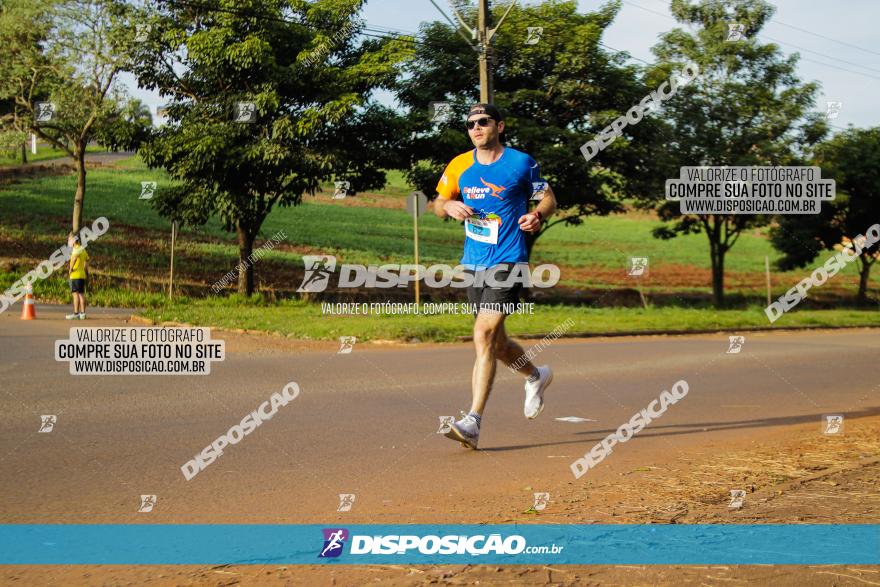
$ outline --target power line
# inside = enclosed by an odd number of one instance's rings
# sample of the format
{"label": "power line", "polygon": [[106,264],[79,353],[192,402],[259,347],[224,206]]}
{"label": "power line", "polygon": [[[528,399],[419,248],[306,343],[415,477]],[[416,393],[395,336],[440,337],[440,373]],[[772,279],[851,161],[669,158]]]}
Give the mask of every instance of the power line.
{"label": "power line", "polygon": [[770,22],[784,26],[809,34],[853,48],[876,55],[880,55],[880,52],[873,51],[850,43],[845,42],[829,37],[804,29],[775,20],[771,20]]}
{"label": "power line", "polygon": [[[258,13],[242,9],[224,8],[190,0],[159,0],[160,3],[166,3],[170,5],[179,5],[207,11],[229,14],[236,16],[247,17],[286,24],[299,25],[314,30],[316,29],[307,23],[285,19],[271,14]],[[398,32],[393,29],[380,29],[367,24],[362,30],[371,32],[359,32],[360,35],[367,37],[406,42],[431,48],[447,48],[438,44],[418,39],[418,33],[410,33],[411,38],[399,36],[402,31]]]}
{"label": "power line", "polygon": [[761,35],[765,38],[775,42],[788,45],[802,51],[806,51],[824,57],[868,70],[876,73],[880,73],[880,71],[860,64],[848,61],[826,54],[801,47],[792,43],[771,37],[762,32]]}
{"label": "power line", "polygon": [[[803,60],[829,67],[870,78],[880,80],[880,77],[875,76],[865,73],[817,61],[801,56]],[[629,0],[622,0],[626,4],[665,18],[671,20],[678,22],[674,17],[664,13],[644,7]],[[817,52],[807,49],[801,49],[803,50],[818,54],[824,57],[859,67],[870,71],[874,71],[880,74],[880,71],[858,64],[846,61],[839,58]],[[772,38],[762,33],[762,36],[770,40],[790,45],[794,47],[799,48],[798,46],[787,42]],[[772,22],[779,22],[777,21],[769,21]]]}
{"label": "power line", "polygon": [[[771,19],[768,23],[776,24],[790,28],[808,34],[834,42],[869,53],[876,55],[880,55],[880,52],[878,52],[849,43],[817,33],[792,25],[780,21],[776,19]],[[655,12],[647,9],[632,3],[632,5],[641,8],[650,12]],[[669,17],[668,15],[656,12],[654,13]],[[655,0],[657,1],[665,4],[664,0]]]}
{"label": "power line", "polygon": [[800,56],[800,59],[813,63],[814,63],[839,70],[848,72],[865,77],[873,79],[880,80],[880,76],[876,76],[865,73],[852,70],[838,66],[833,64],[829,64],[814,60],[806,57]]}
{"label": "power line", "polygon": [[642,62],[649,66],[654,66],[655,64],[634,56],[626,51],[616,49],[604,43],[605,42],[598,41],[598,44],[603,47],[619,54],[623,54],[629,58]]}
{"label": "power line", "polygon": [[[407,42],[428,47],[442,47],[438,44],[418,39],[419,33],[365,23],[359,34],[368,37]],[[178,4],[204,10],[273,21],[288,24],[296,24],[310,28],[307,23],[293,21],[269,14],[259,14],[238,9],[232,9],[209,5],[189,0],[158,0],[159,3]],[[617,49],[599,40],[598,44],[606,49],[643,63],[648,66],[655,66],[656,64],[632,55],[629,52]],[[801,57],[807,61],[876,79],[880,78],[873,76]],[[638,5],[627,0],[622,0],[627,4],[672,20],[676,20],[668,15]],[[828,126],[841,130],[848,129],[828,123]]]}

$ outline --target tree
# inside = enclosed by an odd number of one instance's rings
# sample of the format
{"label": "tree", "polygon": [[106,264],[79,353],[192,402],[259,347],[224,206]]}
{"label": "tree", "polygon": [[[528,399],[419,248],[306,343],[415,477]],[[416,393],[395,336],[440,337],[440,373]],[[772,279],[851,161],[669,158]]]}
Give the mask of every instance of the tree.
{"label": "tree", "polygon": [[14,103],[11,99],[0,100],[0,148],[9,147],[13,157],[20,147],[21,151],[22,164],[27,163],[26,146],[25,144],[27,135],[19,129],[19,122],[16,116],[16,111]]}
{"label": "tree", "polygon": [[[36,4],[21,0],[1,0],[0,5],[0,145],[23,145],[27,139],[30,126],[26,110],[18,104],[16,99],[21,93],[21,87],[27,78],[33,76],[36,69],[46,64],[40,60],[39,46],[45,42],[50,25],[46,12],[38,8]],[[35,101],[48,99],[44,91],[37,89],[28,97]],[[22,150],[22,163],[26,163],[26,152]]]}
{"label": "tree", "polygon": [[[880,220],[880,126],[869,129],[849,129],[818,145],[814,164],[821,167],[823,178],[831,177],[836,183],[836,200],[823,202],[821,214],[805,216],[781,216],[777,227],[771,229],[771,243],[784,255],[777,263],[778,268],[785,270],[805,267],[815,259],[821,251],[839,248],[857,235],[864,234],[868,227]],[[870,247],[864,247],[859,256],[859,286],[857,296],[858,304],[868,303],[867,293],[871,268],[880,255],[880,244],[876,243]]]}
{"label": "tree", "polygon": [[[114,85],[128,59],[133,33],[132,11],[123,0],[54,0],[38,3],[27,0],[4,0],[0,12],[0,88],[0,99],[11,99],[15,106],[14,114],[5,120],[16,132],[33,133],[73,157],[77,178],[72,218],[73,231],[79,229],[86,189],[85,155],[87,146],[103,123],[117,114],[122,96]],[[52,104],[54,108],[37,113],[39,101]]]}
{"label": "tree", "polygon": [[149,166],[165,168],[177,184],[160,190],[153,203],[164,216],[192,224],[203,224],[216,213],[226,229],[237,233],[240,259],[239,292],[249,296],[254,289],[253,266],[247,262],[262,223],[275,206],[298,205],[304,192],[314,194],[322,182],[335,178],[350,182],[352,191],[383,187],[389,155],[400,148],[394,113],[373,103],[368,96],[375,88],[392,88],[396,74],[395,63],[405,55],[405,45],[395,40],[354,41],[361,24],[355,18],[361,0],[320,0],[308,3],[292,0],[264,0],[205,2],[178,1],[162,3],[152,19],[148,40],[140,46],[136,69],[141,87],[156,89],[168,100],[168,124],[155,132],[140,151]]}
{"label": "tree", "polygon": [[[636,67],[625,65],[627,55],[604,50],[601,44],[602,35],[620,9],[620,1],[610,1],[595,12],[578,14],[577,2],[552,0],[531,6],[513,6],[494,39],[494,102],[505,116],[504,143],[532,155],[551,184],[559,204],[559,218],[548,223],[538,235],[526,237],[530,253],[538,236],[560,221],[575,225],[591,214],[603,215],[624,210],[623,200],[643,191],[646,166],[663,125],[647,118],[625,139],[631,148],[615,150],[587,163],[579,148],[648,92]],[[413,60],[406,65],[407,76],[401,83],[398,98],[408,109],[407,119],[410,136],[403,164],[410,182],[426,194],[433,194],[444,167],[455,155],[472,148],[463,123],[469,105],[480,100],[476,54],[461,38],[453,27],[439,21],[421,26],[422,38]],[[432,122],[428,110],[429,102],[449,102],[453,113],[446,122]],[[458,7],[472,22],[476,22],[476,8],[458,1]],[[538,42],[527,44],[530,26],[543,28]],[[495,8],[496,21],[506,11],[508,4]]]}
{"label": "tree", "polygon": [[125,103],[115,112],[104,120],[95,133],[95,140],[104,147],[110,150],[121,151],[133,151],[138,149],[140,145],[148,139],[153,125],[153,119],[149,107],[138,99],[131,99]]}
{"label": "tree", "polygon": [[[653,85],[668,77],[673,70],[690,61],[698,64],[701,75],[662,106],[664,118],[671,126],[671,140],[657,152],[667,170],[659,176],[656,188],[642,195],[642,203],[657,208],[660,218],[671,223],[654,230],[655,237],[666,239],[682,234],[704,232],[709,240],[712,274],[712,300],[717,307],[724,302],[724,258],[745,229],[768,224],[767,215],[680,215],[678,202],[663,202],[663,179],[677,177],[679,166],[801,165],[805,152],[822,137],[826,127],[817,114],[808,115],[807,111],[813,104],[818,87],[816,83],[800,83],[795,72],[798,56],[783,57],[777,45],[759,43],[756,36],[774,13],[774,8],[763,0],[744,0],[727,7],[724,2],[708,1],[692,4],[685,0],[671,0],[671,13],[681,22],[695,28],[694,33],[677,28],[665,34],[653,49],[660,61],[648,75]],[[727,42],[730,22],[743,25],[745,39]]]}

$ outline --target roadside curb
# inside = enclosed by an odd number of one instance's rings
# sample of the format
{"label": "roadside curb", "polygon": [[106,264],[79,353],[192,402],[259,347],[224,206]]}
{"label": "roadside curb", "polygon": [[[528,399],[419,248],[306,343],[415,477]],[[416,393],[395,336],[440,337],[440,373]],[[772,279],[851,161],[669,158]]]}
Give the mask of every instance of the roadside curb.
{"label": "roadside curb", "polygon": [[127,321],[127,322],[140,325],[147,326],[155,326],[156,324],[155,322],[149,319],[145,318],[141,316],[132,314]]}
{"label": "roadside curb", "polygon": [[[130,323],[151,327],[171,327],[194,328],[210,328],[216,331],[247,335],[257,335],[268,336],[285,339],[290,339],[290,335],[285,335],[277,332],[262,330],[234,329],[210,325],[204,326],[197,326],[192,324],[173,321],[166,321],[158,322],[138,315],[132,314],[127,321]],[[321,342],[304,339],[296,339],[311,342]]]}
{"label": "roadside curb", "polygon": [[[571,333],[564,333],[553,338],[593,338],[616,337],[659,336],[676,336],[704,334],[755,332],[798,331],[821,330],[844,330],[867,329],[878,329],[878,326],[825,326],[818,325],[812,326],[764,327],[745,327],[737,328],[733,327],[710,329],[680,330],[654,330],[624,331],[600,333],[591,332]],[[512,338],[521,339],[540,339],[551,336],[551,332],[546,334],[517,334]],[[468,342],[472,340],[473,336],[460,336],[455,338],[459,342]]]}
{"label": "roadside curb", "polygon": [[[651,330],[608,332],[601,333],[587,332],[565,333],[553,338],[603,338],[653,336],[677,336],[709,334],[753,332],[801,331],[822,330],[847,330],[880,329],[880,326],[818,326],[758,327],[726,328],[686,330]],[[193,325],[168,321],[159,323],[141,316],[133,314],[129,317],[128,322],[146,326],[181,326],[190,327]],[[232,329],[214,326],[209,326],[215,330],[245,334],[258,334],[286,338],[291,336],[275,332],[258,330]],[[539,333],[537,334],[516,334],[513,338],[525,340],[536,340],[551,336],[551,333]],[[404,340],[396,341],[377,339],[369,342],[376,344],[415,344]],[[473,336],[457,336],[455,342],[472,342]],[[316,342],[308,339],[300,339]]]}

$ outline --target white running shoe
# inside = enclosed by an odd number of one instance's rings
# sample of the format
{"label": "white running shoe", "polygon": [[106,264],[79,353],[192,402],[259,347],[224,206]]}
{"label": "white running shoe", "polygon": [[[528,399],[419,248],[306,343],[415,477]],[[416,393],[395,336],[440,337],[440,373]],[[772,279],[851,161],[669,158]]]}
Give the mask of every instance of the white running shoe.
{"label": "white running shoe", "polygon": [[525,382],[525,391],[524,414],[526,418],[533,419],[537,417],[542,411],[544,407],[543,396],[546,387],[552,382],[553,374],[549,366],[544,366],[536,367],[539,373],[539,379],[534,382]]}
{"label": "white running shoe", "polygon": [[84,312],[78,314],[78,319],[80,320],[84,320],[86,319],[86,315]]}
{"label": "white running shoe", "polygon": [[445,436],[451,439],[459,441],[465,448],[477,449],[479,434],[479,427],[476,420],[473,416],[462,411],[461,413],[463,417],[458,421],[451,424],[449,431],[445,433]]}
{"label": "white running shoe", "polygon": [[65,319],[68,320],[75,320],[79,319],[79,314],[77,313],[73,313],[75,314],[69,314],[65,316]]}

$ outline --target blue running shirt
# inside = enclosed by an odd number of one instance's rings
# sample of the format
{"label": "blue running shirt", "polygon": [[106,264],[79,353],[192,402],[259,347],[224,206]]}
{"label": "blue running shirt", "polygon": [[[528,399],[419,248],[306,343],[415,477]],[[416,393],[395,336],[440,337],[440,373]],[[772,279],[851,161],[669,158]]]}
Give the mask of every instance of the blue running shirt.
{"label": "blue running shirt", "polygon": [[505,147],[499,159],[488,165],[478,163],[475,149],[456,156],[448,165],[436,188],[440,197],[447,200],[461,198],[463,202],[474,210],[475,214],[465,222],[465,237],[464,252],[460,262],[465,268],[479,270],[490,268],[500,263],[528,262],[525,234],[519,227],[518,219],[527,212],[527,203],[534,193],[546,187],[538,165],[531,156],[510,147]]}

